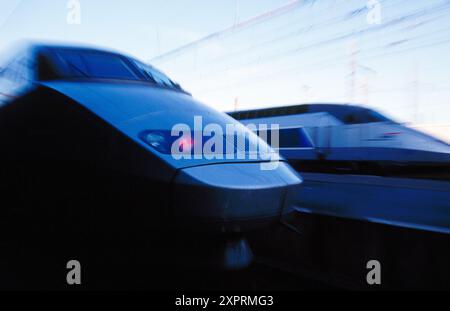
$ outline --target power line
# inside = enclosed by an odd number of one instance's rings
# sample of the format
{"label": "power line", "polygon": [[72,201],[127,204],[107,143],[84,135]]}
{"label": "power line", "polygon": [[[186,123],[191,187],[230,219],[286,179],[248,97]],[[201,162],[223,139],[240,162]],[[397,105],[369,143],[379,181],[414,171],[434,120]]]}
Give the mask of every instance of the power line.
{"label": "power line", "polygon": [[[320,41],[313,42],[290,50],[264,57],[261,57],[244,63],[237,67],[241,69],[253,65],[260,64],[263,60],[266,64],[268,61],[279,60],[283,57],[304,52],[310,50],[332,44],[336,44],[337,42],[354,38],[360,36],[375,33],[382,30],[388,29],[393,26],[397,26],[414,19],[431,14],[437,13],[440,14],[429,19],[431,21],[436,21],[441,18],[446,17],[450,8],[449,4],[445,4],[432,7],[425,11],[416,11],[408,14],[395,17],[379,26],[367,28],[356,32],[344,33],[339,34],[335,37]],[[209,71],[206,75],[202,75],[202,79],[211,76],[218,72],[214,70],[215,71]],[[414,37],[403,41],[410,41],[422,37],[428,37],[429,34]],[[437,33],[436,31],[432,35]],[[382,47],[386,49],[386,46]]]}
{"label": "power line", "polygon": [[[201,94],[214,93],[233,88],[239,89],[250,84],[259,84],[264,81],[275,81],[281,74],[284,78],[286,73],[308,72],[314,72],[340,64],[348,59],[348,55],[339,55],[334,47],[340,42],[354,38],[363,38],[365,44],[362,52],[358,52],[358,62],[374,59],[380,59],[421,49],[425,49],[450,43],[449,35],[441,36],[443,31],[448,33],[449,27],[441,29],[436,29],[442,19],[448,17],[450,6],[450,1],[443,1],[412,8],[408,12],[403,11],[395,16],[390,14],[389,20],[383,20],[383,24],[353,30],[348,23],[344,26],[345,31],[334,30],[334,25],[347,22],[360,14],[364,13],[361,8],[348,12],[347,7],[339,8],[339,12],[333,17],[322,18],[316,23],[307,19],[311,24],[301,25],[297,22],[305,23],[305,18],[297,19],[293,23],[283,24],[277,20],[265,25],[269,20],[260,23],[253,31],[265,32],[265,35],[248,42],[241,36],[233,36],[235,44],[244,39],[244,45],[236,44],[234,49],[228,49],[217,57],[213,58],[209,55],[200,64],[201,68],[200,79],[190,71],[189,80],[201,81],[210,76],[220,71],[219,79],[231,69],[229,79],[223,79],[217,83],[208,83],[196,92]],[[201,45],[190,46],[172,55],[178,57],[183,56],[190,57],[189,50],[192,46],[196,52],[201,52]],[[294,38],[302,35],[302,46],[295,46],[295,41],[278,46],[273,44]],[[290,59],[297,59],[299,54],[309,55],[307,63],[303,62],[300,66],[296,66]],[[331,29],[327,37],[318,37],[310,34],[320,29]],[[257,70],[259,65],[273,63],[271,70]],[[385,2],[389,8],[402,4],[401,2]],[[433,89],[434,92],[447,92],[446,88]],[[319,49],[325,53],[323,58],[315,51]],[[371,40],[377,36],[382,35],[382,40]],[[248,57],[242,59],[240,56],[248,53]],[[234,98],[236,105],[239,91]],[[383,91],[374,89],[375,93]],[[361,87],[354,85],[359,91]],[[226,33],[231,35],[236,33],[232,32]],[[232,58],[231,62],[224,61]],[[406,35],[399,33],[404,31]],[[256,52],[250,55],[252,51]]]}
{"label": "power line", "polygon": [[[326,60],[322,60],[316,63],[289,69],[276,72],[265,76],[258,79],[249,79],[245,82],[238,82],[223,86],[218,88],[212,89],[208,89],[199,91],[199,93],[209,93],[224,90],[238,86],[241,87],[245,85],[250,85],[259,83],[266,80],[273,79],[274,76],[288,73],[289,72],[296,72],[310,68],[314,68],[316,71],[321,69],[328,68],[331,64],[340,62],[344,61],[349,57],[344,56],[339,58],[333,58]],[[408,52],[419,49],[432,47],[450,43],[450,39],[448,39],[448,36],[445,36],[446,39],[417,46],[404,49],[392,52],[384,53],[377,54],[360,58],[361,60],[376,59],[394,55],[396,54]],[[449,28],[445,29],[448,30]]]}
{"label": "power line", "polygon": [[10,12],[5,19],[0,25],[0,31],[2,30],[4,26],[8,23],[9,19],[13,16],[19,7],[23,2],[23,0],[18,0],[18,1],[11,11]]}
{"label": "power line", "polygon": [[197,47],[211,40],[219,38],[224,36],[244,29],[268,20],[282,15],[298,8],[303,4],[308,3],[316,0],[294,0],[282,6],[264,13],[260,15],[256,16],[244,21],[236,24],[197,40],[158,56],[152,59],[151,62],[160,61],[167,58],[172,57],[177,54],[192,48]]}
{"label": "power line", "polygon": [[[235,57],[252,51],[278,42],[283,41],[315,31],[337,24],[347,21],[358,16],[355,12],[354,14],[355,10],[350,11],[338,17],[334,17],[315,25],[308,25],[292,31],[284,35],[276,37],[270,40],[267,40],[251,46],[220,57],[217,57],[207,62],[208,63],[216,62]],[[399,2],[386,8],[393,7],[397,5],[402,4],[401,0]],[[272,32],[278,33],[280,29],[285,27],[282,26]],[[326,9],[319,13],[319,15],[322,13],[326,13]],[[356,11],[361,12],[362,9],[356,10]],[[292,28],[292,24],[289,24],[290,28]]]}
{"label": "power line", "polygon": [[449,9],[449,4],[443,4],[445,5],[440,5],[433,8],[428,12],[421,11],[417,11],[408,15],[404,15],[393,19],[380,25],[375,27],[371,27],[355,32],[345,33],[333,38],[321,41],[315,42],[311,44],[302,46],[294,49],[289,50],[279,54],[273,55],[269,57],[246,63],[245,65],[251,65],[256,63],[260,63],[262,59],[263,60],[278,59],[281,55],[285,56],[286,55],[293,54],[304,51],[307,49],[312,49],[326,45],[353,38],[368,34],[374,33],[381,30],[387,29],[390,27],[395,26],[414,19],[424,14],[437,13],[441,13],[445,8],[445,10]]}

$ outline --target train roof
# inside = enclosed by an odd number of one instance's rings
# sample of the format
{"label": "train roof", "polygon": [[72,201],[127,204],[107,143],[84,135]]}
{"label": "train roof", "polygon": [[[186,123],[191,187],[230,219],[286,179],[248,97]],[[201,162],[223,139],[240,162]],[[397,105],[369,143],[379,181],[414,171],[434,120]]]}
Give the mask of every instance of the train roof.
{"label": "train roof", "polygon": [[371,109],[350,104],[326,103],[312,103],[308,104],[304,104],[288,106],[276,107],[250,110],[238,111],[229,113],[229,115],[238,120],[258,119],[274,117],[299,115],[313,113],[328,113],[337,119],[346,124],[377,122],[382,122],[391,121],[391,120],[375,111]]}
{"label": "train roof", "polygon": [[4,62],[0,62],[0,70],[7,67],[12,67],[19,63],[27,64],[32,72],[42,80],[68,79],[87,80],[109,80],[122,81],[147,82],[159,86],[183,92],[189,94],[177,83],[171,80],[167,75],[150,65],[140,61],[135,58],[116,51],[84,45],[32,42],[27,41],[16,44],[9,52]]}
{"label": "train roof", "polygon": [[24,41],[20,41],[16,43],[9,47],[9,52],[26,51],[36,51],[44,49],[69,49],[86,50],[117,54],[120,54],[126,57],[130,57],[128,55],[124,55],[123,53],[106,48],[98,47],[90,45],[84,44],[66,43],[52,42],[48,42],[30,41],[26,40]]}

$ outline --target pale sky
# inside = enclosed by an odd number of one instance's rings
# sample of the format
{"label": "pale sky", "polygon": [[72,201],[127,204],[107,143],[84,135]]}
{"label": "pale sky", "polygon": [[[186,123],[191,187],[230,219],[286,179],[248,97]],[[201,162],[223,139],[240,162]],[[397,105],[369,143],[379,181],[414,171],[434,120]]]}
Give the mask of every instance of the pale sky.
{"label": "pale sky", "polygon": [[[235,100],[239,109],[311,102],[356,102],[373,107],[399,120],[423,123],[450,123],[450,63],[448,59],[450,44],[450,2],[442,0],[380,0],[380,24],[368,24],[367,0],[309,0],[288,12],[242,28],[171,56],[152,62],[200,100],[220,110],[228,111],[235,109]],[[17,40],[26,39],[77,42],[105,47],[131,54],[147,62],[164,53],[284,5],[290,0],[137,0],[119,1],[97,0],[79,0],[81,17],[79,26],[67,23],[69,11],[67,0],[0,0],[0,50]]]}

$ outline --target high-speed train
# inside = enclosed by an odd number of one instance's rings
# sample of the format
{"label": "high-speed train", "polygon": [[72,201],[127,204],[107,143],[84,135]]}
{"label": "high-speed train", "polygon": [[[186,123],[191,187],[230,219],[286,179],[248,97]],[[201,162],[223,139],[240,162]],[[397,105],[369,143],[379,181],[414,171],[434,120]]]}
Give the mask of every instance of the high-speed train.
{"label": "high-speed train", "polygon": [[428,135],[395,122],[381,114],[371,109],[354,105],[344,104],[322,104],[318,103],[254,110],[231,112],[231,116],[245,124],[280,124],[280,153],[292,164],[302,171],[328,171],[354,173],[387,174],[395,173],[404,174],[412,173],[416,174],[420,173],[432,178],[439,175],[450,179],[450,146],[446,143]]}
{"label": "high-speed train", "polygon": [[[65,284],[65,263],[79,254],[95,262],[97,268],[106,262],[114,262],[120,266],[125,255],[140,261],[146,248],[152,259],[180,261],[186,253],[200,262],[208,249],[200,244],[201,240],[212,240],[211,250],[219,240],[233,247],[221,251],[231,268],[240,267],[239,261],[248,248],[241,238],[246,233],[278,222],[289,210],[290,194],[302,181],[300,176],[271,149],[272,161],[278,163],[274,169],[262,171],[261,166],[268,158],[207,157],[175,158],[171,153],[174,142],[172,130],[175,125],[183,123],[194,130],[195,117],[202,117],[203,124],[213,124],[224,128],[229,124],[236,125],[242,135],[254,135],[232,118],[199,102],[160,71],[131,57],[97,48],[40,44],[26,44],[15,52],[9,60],[0,66],[0,195],[0,240],[13,248],[9,263],[8,256],[0,258],[0,268],[22,261],[27,268],[38,253],[48,265],[47,272],[58,266],[63,276],[59,284]],[[197,137],[192,132],[192,139],[180,143],[179,149],[195,146]],[[97,251],[108,246],[113,250],[104,258],[97,256]],[[90,281],[98,279],[97,270],[90,268]],[[175,251],[175,245],[184,246],[188,252]],[[32,253],[29,257],[19,255],[24,249]],[[9,280],[17,280],[16,273]]]}

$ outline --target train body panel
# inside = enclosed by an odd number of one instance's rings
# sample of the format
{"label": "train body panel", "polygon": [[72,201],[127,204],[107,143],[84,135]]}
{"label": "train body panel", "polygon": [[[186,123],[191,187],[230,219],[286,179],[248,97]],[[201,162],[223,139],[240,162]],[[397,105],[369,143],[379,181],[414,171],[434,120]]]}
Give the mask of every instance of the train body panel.
{"label": "train body panel", "polygon": [[[237,181],[246,167],[260,166],[268,161],[283,166],[279,154],[234,119],[195,100],[178,85],[152,67],[120,54],[96,49],[61,46],[31,45],[26,52],[16,54],[21,58],[19,62],[15,61],[0,74],[1,85],[11,77],[4,72],[28,71],[27,79],[21,80],[22,88],[7,88],[8,97],[0,108],[0,113],[3,120],[2,131],[5,161],[13,161],[18,167],[21,161],[56,159],[59,164],[94,165],[107,175],[112,172],[145,179],[153,183],[159,183],[172,190],[175,177],[187,173],[179,170],[194,167],[200,167],[196,172],[204,170],[225,170],[221,165],[231,168],[230,164],[234,163],[244,169],[235,171]],[[158,136],[160,132],[169,135],[178,123],[194,131],[202,131],[206,125],[213,124],[224,129],[231,125],[235,134],[256,139],[267,149],[266,157],[250,157],[246,150],[233,149],[231,154],[219,153],[211,158],[204,155],[201,147],[199,158],[196,153],[176,158],[172,153],[169,140],[151,144],[145,135],[151,134],[160,140],[168,137]],[[288,179],[284,187],[301,184],[301,178],[288,170],[275,170],[271,172],[261,169],[251,170],[260,181],[260,186],[280,188],[280,184],[272,184],[269,176]],[[200,142],[191,140],[192,149],[203,143],[206,135],[200,133]],[[236,214],[240,207],[251,202],[247,201],[233,202]],[[32,147],[17,143],[23,139],[33,142]],[[217,187],[204,182],[202,191]],[[92,124],[83,124],[83,119],[91,120]],[[197,209],[204,209],[207,216],[207,208],[204,204]],[[225,184],[219,188],[233,190]],[[280,206],[270,206],[278,212]],[[167,196],[166,203],[175,198]],[[16,63],[29,65],[16,67]],[[172,205],[172,210],[181,207]],[[193,131],[192,137],[199,138]],[[202,119],[199,125],[196,118]],[[227,138],[224,132],[222,138]],[[282,190],[278,195],[283,196]]]}
{"label": "train body panel", "polygon": [[[148,87],[148,85],[136,83],[67,82],[56,81],[58,82],[45,82],[43,85],[56,91],[79,103],[121,131],[150,152],[157,152],[140,138],[140,134],[145,131],[165,131],[170,133],[172,128],[179,124],[185,125],[194,131],[196,127],[201,131],[209,124],[217,125],[224,129],[229,125],[235,126],[248,137],[253,134],[232,118],[221,113],[195,100],[187,94],[165,89]],[[182,158],[175,160],[170,153],[163,154],[159,153],[160,157],[174,167],[179,168],[209,164],[237,162],[255,162],[248,157],[243,158],[233,157],[220,159],[220,157],[208,158],[203,156],[194,160]],[[280,159],[277,152],[268,150],[268,156],[272,160]],[[195,117],[201,118],[201,122],[195,124]],[[202,135],[202,139],[206,140],[207,138]]]}
{"label": "train body panel", "polygon": [[308,161],[302,167],[308,166],[310,162],[314,167],[334,165],[339,166],[344,163],[343,171],[353,172],[360,166],[399,168],[418,168],[429,171],[435,168],[443,168],[442,172],[449,175],[450,157],[450,145],[431,136],[392,121],[371,109],[348,105],[330,104],[306,104],[302,105],[235,112],[229,114],[246,125],[253,124],[278,124],[280,128],[280,135],[283,135],[283,129],[296,129],[306,132],[314,145],[314,151],[293,145],[288,148],[280,148],[279,153],[290,162],[301,167],[300,161]]}
{"label": "train body panel", "polygon": [[[234,163],[225,165],[213,165],[205,167],[194,167],[181,170],[175,179],[176,205],[185,205],[189,208],[179,209],[175,212],[175,218],[184,221],[187,226],[197,226],[202,223],[220,232],[237,233],[250,230],[262,225],[278,222],[283,214],[292,208],[290,200],[285,200],[290,191],[296,191],[296,186],[300,184],[295,172],[286,163],[280,163],[276,169],[269,171],[263,175],[259,174],[260,168],[259,163]],[[207,211],[199,207],[206,203],[210,207]]]}
{"label": "train body panel", "polygon": [[[172,246],[200,245],[203,240],[211,240],[220,257],[227,252],[219,247],[229,247],[223,240],[278,222],[290,209],[290,192],[302,182],[301,177],[280,158],[277,152],[234,119],[195,100],[177,84],[156,69],[127,56],[97,49],[58,46],[32,45],[26,52],[14,54],[13,61],[0,68],[0,186],[4,208],[0,219],[1,241],[12,246],[11,254],[20,254],[18,247],[25,247],[31,257],[41,256],[44,264],[49,253],[61,262],[67,257],[103,256],[111,258],[105,250],[119,253],[117,261],[138,257],[143,261],[161,257],[159,263],[164,263],[173,253]],[[211,133],[204,133],[204,127],[211,124],[220,128],[233,127],[233,135],[247,136],[243,150],[233,142],[225,141],[232,153],[225,153],[214,147],[215,156],[205,156],[201,147]],[[178,123],[191,130],[188,141],[172,140],[173,130]],[[256,157],[249,157],[251,144],[264,146],[266,157],[256,148]],[[178,158],[173,153],[174,148],[189,152]],[[198,146],[200,150],[199,158],[190,152]],[[20,262],[24,257],[18,259],[10,255],[9,262]],[[273,169],[262,169],[266,164],[275,165]],[[247,255],[241,266],[250,264]],[[225,131],[219,139],[228,138]],[[203,258],[200,252],[194,259]],[[232,266],[239,267],[239,259]],[[199,252],[210,248],[200,247]]]}

